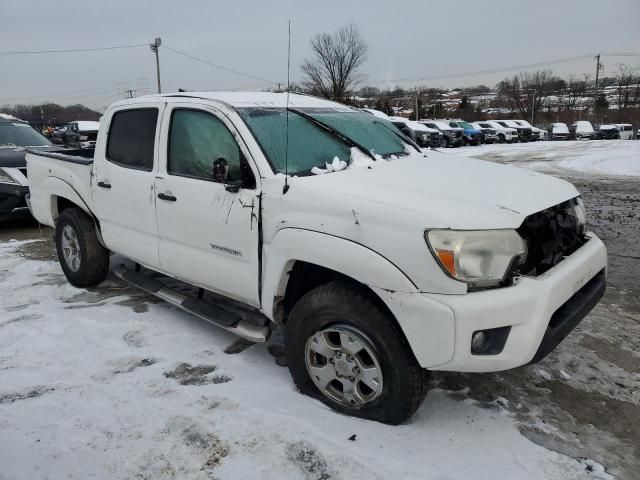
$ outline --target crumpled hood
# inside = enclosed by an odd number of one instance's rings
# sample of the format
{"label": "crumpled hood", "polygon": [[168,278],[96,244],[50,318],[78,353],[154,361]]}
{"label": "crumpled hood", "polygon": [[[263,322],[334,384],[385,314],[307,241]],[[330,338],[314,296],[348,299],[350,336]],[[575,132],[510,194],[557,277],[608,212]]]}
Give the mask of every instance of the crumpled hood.
{"label": "crumpled hood", "polygon": [[341,204],[345,209],[358,211],[370,206],[382,216],[399,214],[411,216],[425,228],[483,229],[498,228],[518,228],[526,216],[580,195],[573,185],[565,181],[525,169],[432,151],[423,154],[416,154],[396,160],[375,162],[371,167],[358,167],[319,176],[298,178],[292,188],[298,194],[303,194],[297,189],[303,189],[308,198],[334,205]]}

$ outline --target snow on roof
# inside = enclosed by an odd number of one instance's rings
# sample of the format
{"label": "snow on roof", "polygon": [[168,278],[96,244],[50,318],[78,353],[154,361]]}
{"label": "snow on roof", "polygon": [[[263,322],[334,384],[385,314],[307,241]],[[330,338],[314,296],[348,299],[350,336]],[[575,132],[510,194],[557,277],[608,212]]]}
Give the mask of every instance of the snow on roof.
{"label": "snow on roof", "polygon": [[8,114],[0,113],[0,118],[7,120],[16,121],[22,121],[22,120],[14,116]]}
{"label": "snow on roof", "polygon": [[418,122],[410,120],[406,118],[402,117],[389,117],[389,120],[393,122],[400,122],[404,123],[411,129],[415,131],[433,132],[434,130]]}
{"label": "snow on roof", "polygon": [[618,129],[618,126],[614,124],[603,124],[599,126],[599,129]]}
{"label": "snow on roof", "polygon": [[367,108],[363,108],[362,110],[367,112],[379,118],[382,118],[388,120],[391,118],[383,112],[378,110]]}
{"label": "snow on roof", "polygon": [[579,121],[575,122],[577,132],[585,132],[589,133],[594,131],[592,124],[588,121]]}
{"label": "snow on roof", "polygon": [[99,122],[93,121],[77,121],[74,123],[77,123],[79,132],[80,131],[89,131],[98,130],[100,125]]}
{"label": "snow on roof", "polygon": [[[166,101],[167,98],[198,98],[216,101],[224,103],[232,107],[266,107],[285,108],[287,104],[287,93],[258,92],[230,91],[228,92],[185,92],[149,95],[121,101],[118,102],[114,105],[125,105],[133,103],[139,103],[157,101]],[[316,97],[292,93],[289,96],[289,106],[303,108],[331,108],[345,110],[353,110],[352,108],[339,103]]]}
{"label": "snow on roof", "polygon": [[436,120],[422,120],[419,122],[424,123],[429,123],[434,124],[441,130],[452,130],[452,127],[445,122]]}
{"label": "snow on roof", "polygon": [[569,129],[565,123],[557,122],[559,123],[552,123],[552,132],[557,133],[569,133]]}

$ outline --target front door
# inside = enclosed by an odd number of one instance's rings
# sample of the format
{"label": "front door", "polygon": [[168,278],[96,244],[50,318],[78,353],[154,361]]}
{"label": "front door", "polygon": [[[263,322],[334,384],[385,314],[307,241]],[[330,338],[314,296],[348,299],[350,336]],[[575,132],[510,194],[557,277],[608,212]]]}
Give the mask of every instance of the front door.
{"label": "front door", "polygon": [[161,152],[161,169],[156,179],[158,228],[160,237],[160,259],[162,270],[186,281],[253,305],[259,305],[258,290],[258,240],[259,190],[247,150],[237,131],[224,115],[210,107],[189,103],[173,105],[165,118],[171,119],[163,125]]}
{"label": "front door", "polygon": [[112,250],[151,268],[159,268],[159,240],[156,217],[155,177],[157,173],[158,164],[155,146],[159,122],[164,104],[144,104],[143,108],[130,106],[115,112],[105,125],[108,135],[105,148],[96,149],[94,188],[95,203],[103,237],[107,246]]}

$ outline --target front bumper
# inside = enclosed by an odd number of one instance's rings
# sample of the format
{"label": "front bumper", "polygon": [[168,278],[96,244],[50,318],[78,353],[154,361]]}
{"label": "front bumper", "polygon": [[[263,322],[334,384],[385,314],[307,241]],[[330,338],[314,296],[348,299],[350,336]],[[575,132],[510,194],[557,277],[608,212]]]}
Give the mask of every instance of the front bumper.
{"label": "front bumper", "polygon": [[[377,291],[397,319],[420,365],[433,370],[472,372],[490,372],[510,369],[543,359],[579,322],[597,303],[604,292],[607,259],[606,248],[600,239],[589,233],[590,239],[586,244],[547,272],[537,277],[521,277],[514,286],[458,295],[430,294],[391,294]],[[474,331],[510,327],[509,333],[500,353],[479,355],[471,352],[471,341]]]}
{"label": "front bumper", "polygon": [[26,208],[25,196],[29,191],[29,187],[17,184],[0,183],[0,218],[16,213],[21,212]]}

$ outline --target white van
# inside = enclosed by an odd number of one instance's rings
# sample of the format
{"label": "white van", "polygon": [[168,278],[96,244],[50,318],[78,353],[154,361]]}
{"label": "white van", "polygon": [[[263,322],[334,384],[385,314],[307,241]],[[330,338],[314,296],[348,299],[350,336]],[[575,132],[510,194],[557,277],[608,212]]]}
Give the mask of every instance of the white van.
{"label": "white van", "polygon": [[633,139],[633,126],[630,124],[613,124],[618,127],[619,131],[619,138],[623,140],[629,140]]}

